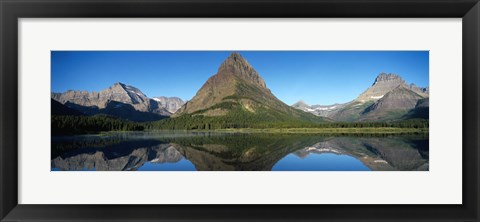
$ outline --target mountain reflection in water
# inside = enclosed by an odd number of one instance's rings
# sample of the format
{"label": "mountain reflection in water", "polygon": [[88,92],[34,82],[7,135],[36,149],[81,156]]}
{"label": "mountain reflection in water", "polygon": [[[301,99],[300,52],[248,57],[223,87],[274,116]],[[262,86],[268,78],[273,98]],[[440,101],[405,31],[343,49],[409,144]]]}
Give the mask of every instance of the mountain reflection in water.
{"label": "mountain reflection in water", "polygon": [[361,171],[369,170],[378,171],[429,171],[429,150],[428,135],[404,136],[389,136],[377,137],[310,135],[298,134],[228,133],[115,133],[104,135],[88,135],[64,137],[52,137],[52,155],[51,164],[52,170],[71,171],[89,170],[106,171],[188,171],[192,170],[205,171],[269,171],[273,170],[288,171]]}

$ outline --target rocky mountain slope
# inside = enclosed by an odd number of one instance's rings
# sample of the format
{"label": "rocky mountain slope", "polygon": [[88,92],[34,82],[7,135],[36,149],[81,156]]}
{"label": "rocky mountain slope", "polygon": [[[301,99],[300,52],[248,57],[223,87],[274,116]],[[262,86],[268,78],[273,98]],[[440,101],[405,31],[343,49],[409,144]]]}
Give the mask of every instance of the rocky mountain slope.
{"label": "rocky mountain slope", "polygon": [[337,104],[329,106],[314,105],[310,106],[304,103],[298,102],[292,105],[292,107],[320,116],[327,117],[337,121],[379,121],[401,119],[417,117],[425,117],[425,104],[428,108],[428,103],[423,103],[422,115],[416,114],[406,115],[415,108],[417,103],[421,100],[429,97],[429,91],[428,87],[424,88],[419,87],[414,84],[407,85],[405,81],[398,75],[392,74],[380,73],[376,78],[372,85],[355,99],[350,102],[343,104]]}
{"label": "rocky mountain slope", "polygon": [[159,97],[153,97],[153,101],[154,100],[160,103],[160,106],[164,108],[168,111],[173,114],[174,113],[184,105],[185,103],[183,100],[177,97],[167,97],[161,96]]}
{"label": "rocky mountain slope", "polygon": [[51,93],[51,98],[70,108],[78,111],[86,115],[105,114],[119,117],[124,119],[136,121],[147,121],[158,120],[171,115],[171,113],[159,102],[149,98],[137,88],[121,83],[115,83],[114,85],[99,92],[77,91],[70,90],[63,93]]}
{"label": "rocky mountain slope", "polygon": [[427,87],[419,87],[417,86],[413,83],[412,83],[405,88],[407,88],[418,94],[423,97],[429,97],[429,89],[428,85]]}
{"label": "rocky mountain slope", "polygon": [[399,76],[395,74],[391,74],[381,73],[376,78],[372,86],[365,91],[356,98],[355,101],[364,102],[371,101],[375,101],[382,98],[384,95],[401,85],[405,85],[406,84],[404,80]]}
{"label": "rocky mountain slope", "polygon": [[259,117],[265,121],[289,121],[293,120],[318,122],[324,120],[323,119],[290,107],[275,97],[267,87],[265,82],[249,63],[238,53],[232,53],[220,66],[217,73],[209,78],[193,98],[182,106],[173,116],[178,117],[184,115],[199,115],[212,117],[219,116],[229,116],[237,118],[251,118]]}
{"label": "rocky mountain slope", "polygon": [[378,100],[372,105],[365,109],[361,116],[359,120],[364,121],[380,121],[390,119],[399,119],[409,111],[415,108],[416,105],[419,100],[425,98],[411,90],[406,88],[402,84],[400,86],[385,94],[382,98]]}

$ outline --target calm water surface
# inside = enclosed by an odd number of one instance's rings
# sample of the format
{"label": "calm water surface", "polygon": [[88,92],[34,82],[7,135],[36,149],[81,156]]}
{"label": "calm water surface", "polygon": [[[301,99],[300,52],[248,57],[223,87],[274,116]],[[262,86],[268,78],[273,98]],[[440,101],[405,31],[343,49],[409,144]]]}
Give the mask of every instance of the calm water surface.
{"label": "calm water surface", "polygon": [[52,171],[209,171],[372,171],[429,171],[429,150],[428,135],[404,136],[339,136],[291,134],[235,133],[188,133],[182,132],[142,133],[111,133],[103,135],[91,135],[52,137],[52,148],[51,165]]}

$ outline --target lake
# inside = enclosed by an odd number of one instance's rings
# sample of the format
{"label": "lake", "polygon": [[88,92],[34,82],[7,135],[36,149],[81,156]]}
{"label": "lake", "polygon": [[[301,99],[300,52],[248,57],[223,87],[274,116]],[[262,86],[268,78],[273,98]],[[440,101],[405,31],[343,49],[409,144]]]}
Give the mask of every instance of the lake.
{"label": "lake", "polygon": [[51,167],[52,171],[429,171],[429,144],[428,135],[405,135],[381,136],[294,134],[192,132],[127,132],[92,135],[87,135],[52,137]]}

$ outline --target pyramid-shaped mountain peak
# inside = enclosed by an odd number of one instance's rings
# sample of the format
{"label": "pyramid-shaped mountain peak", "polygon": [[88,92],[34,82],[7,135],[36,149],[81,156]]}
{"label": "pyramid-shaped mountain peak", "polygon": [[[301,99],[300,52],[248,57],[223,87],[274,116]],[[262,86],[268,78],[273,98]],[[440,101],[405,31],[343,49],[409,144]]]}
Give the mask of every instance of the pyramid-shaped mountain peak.
{"label": "pyramid-shaped mountain peak", "polygon": [[265,82],[258,73],[241,54],[237,52],[233,52],[221,65],[218,70],[217,75],[233,75],[241,78],[247,81],[255,84],[263,88],[267,88]]}
{"label": "pyramid-shaped mountain peak", "polygon": [[220,70],[225,67],[230,66],[238,66],[242,68],[249,68],[253,69],[253,68],[248,62],[240,53],[236,52],[232,52],[224,61],[220,67],[219,66],[219,70]]}
{"label": "pyramid-shaped mountain peak", "polygon": [[240,53],[236,52],[232,52],[229,57],[230,58],[234,59],[234,60],[238,59],[242,59],[245,60],[241,55]]}
{"label": "pyramid-shaped mountain peak", "polygon": [[141,93],[141,90],[131,85],[127,85],[127,84],[120,82],[115,83],[113,86],[110,87],[113,88],[119,87],[117,88],[125,90],[127,92],[128,92],[144,95],[142,91]]}
{"label": "pyramid-shaped mountain peak", "polygon": [[184,115],[198,115],[214,117],[222,116],[225,121],[232,121],[236,118],[247,118],[241,121],[248,121],[261,119],[265,121],[286,121],[287,119],[293,121],[324,121],[311,114],[302,112],[287,105],[274,96],[271,91],[267,88],[264,81],[253,67],[239,53],[234,52],[221,64],[217,73],[209,78],[193,98],[182,106],[172,117],[178,117]]}
{"label": "pyramid-shaped mountain peak", "polygon": [[122,89],[126,91],[127,86],[128,87],[132,87],[133,86],[129,86],[126,84],[121,82],[117,82],[115,83],[111,86],[108,88],[117,89]]}

